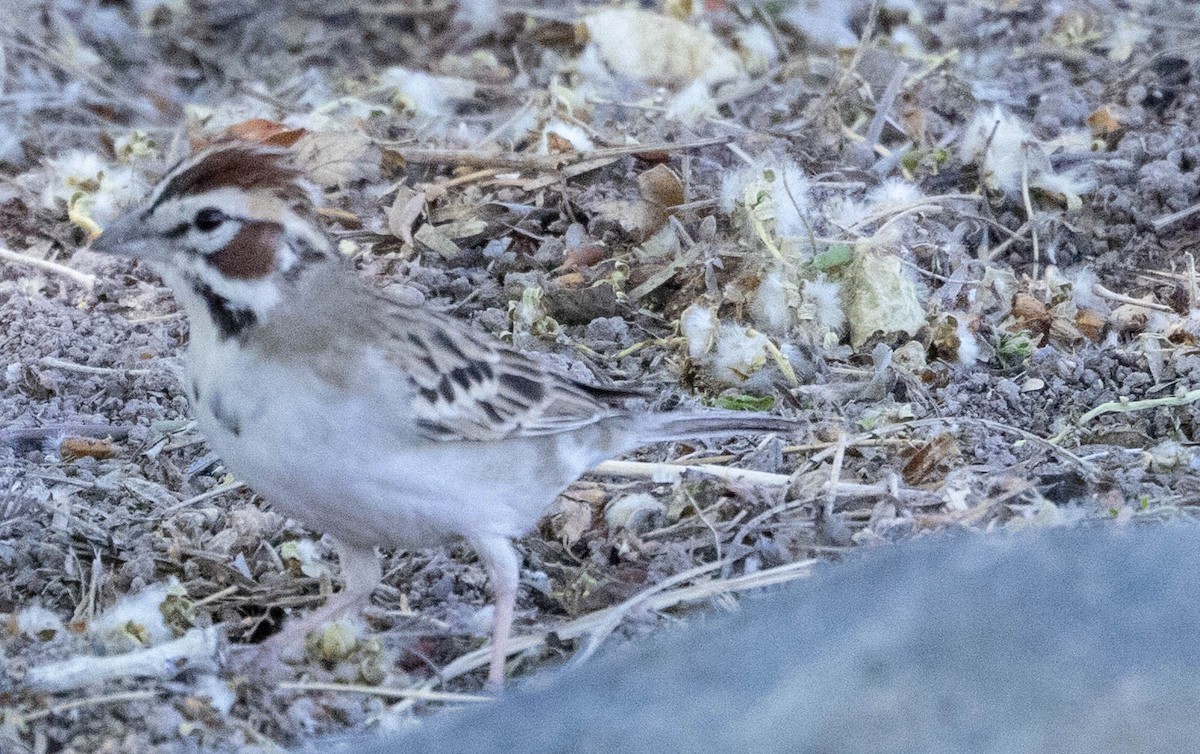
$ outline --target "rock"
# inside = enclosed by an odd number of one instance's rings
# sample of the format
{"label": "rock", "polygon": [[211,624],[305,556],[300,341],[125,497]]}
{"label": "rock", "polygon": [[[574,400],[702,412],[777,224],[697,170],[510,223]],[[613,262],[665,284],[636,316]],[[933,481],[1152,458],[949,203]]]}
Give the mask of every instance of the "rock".
{"label": "rock", "polygon": [[491,751],[550,752],[676,751],[837,752],[1013,752],[1186,751],[1200,735],[1200,657],[1193,642],[1200,629],[1200,527],[1171,524],[1118,529],[1096,525],[991,537],[938,537],[870,552],[847,564],[824,566],[810,580],[744,598],[741,613],[717,617],[641,645],[620,647],[587,666],[522,682],[496,703],[429,720],[413,734],[355,748],[362,753]]}

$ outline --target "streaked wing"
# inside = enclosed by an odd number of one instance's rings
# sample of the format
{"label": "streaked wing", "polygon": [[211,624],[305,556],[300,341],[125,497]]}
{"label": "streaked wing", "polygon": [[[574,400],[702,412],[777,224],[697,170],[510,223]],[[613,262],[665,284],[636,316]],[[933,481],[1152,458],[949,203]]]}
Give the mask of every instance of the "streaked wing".
{"label": "streaked wing", "polygon": [[387,318],[392,341],[391,358],[398,368],[409,375],[417,389],[412,408],[422,431],[429,439],[485,441],[520,436],[546,435],[567,431],[622,413],[607,402],[622,393],[592,388],[547,370],[517,350],[469,330],[456,321],[436,313],[390,303]]}

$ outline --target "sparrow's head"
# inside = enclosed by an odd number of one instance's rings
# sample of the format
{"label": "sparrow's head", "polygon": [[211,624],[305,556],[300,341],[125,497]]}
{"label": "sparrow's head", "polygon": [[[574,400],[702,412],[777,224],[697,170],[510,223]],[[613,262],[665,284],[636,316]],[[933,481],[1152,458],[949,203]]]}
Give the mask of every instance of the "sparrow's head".
{"label": "sparrow's head", "polygon": [[93,250],[151,261],[182,300],[202,303],[215,317],[220,331],[260,320],[280,299],[284,290],[308,268],[334,258],[332,247],[315,218],[316,192],[290,160],[287,151],[241,143],[228,143],[215,146],[180,162],[166,173],[142,204],[128,209],[108,226],[92,246]]}

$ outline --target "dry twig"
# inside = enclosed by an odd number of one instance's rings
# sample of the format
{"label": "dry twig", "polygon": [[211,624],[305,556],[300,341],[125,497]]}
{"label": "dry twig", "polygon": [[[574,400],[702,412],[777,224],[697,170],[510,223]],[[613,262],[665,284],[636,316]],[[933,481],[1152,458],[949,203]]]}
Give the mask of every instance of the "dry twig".
{"label": "dry twig", "polygon": [[45,692],[59,692],[121,679],[146,678],[170,679],[184,671],[197,669],[215,671],[221,629],[215,626],[204,629],[191,629],[181,637],[158,646],[114,656],[104,657],[81,656],[30,669],[24,683],[34,690]]}
{"label": "dry twig", "polygon": [[783,486],[790,482],[790,476],[758,471],[711,465],[691,465],[683,466],[666,463],[654,463],[630,461],[607,461],[594,468],[591,473],[596,474],[623,477],[648,478],[660,483],[677,482],[689,476],[708,476],[736,483]]}
{"label": "dry twig", "polygon": [[68,278],[86,288],[90,291],[94,288],[96,280],[95,276],[90,274],[79,271],[58,263],[25,254],[17,253],[0,246],[0,259],[15,263],[36,267]]}

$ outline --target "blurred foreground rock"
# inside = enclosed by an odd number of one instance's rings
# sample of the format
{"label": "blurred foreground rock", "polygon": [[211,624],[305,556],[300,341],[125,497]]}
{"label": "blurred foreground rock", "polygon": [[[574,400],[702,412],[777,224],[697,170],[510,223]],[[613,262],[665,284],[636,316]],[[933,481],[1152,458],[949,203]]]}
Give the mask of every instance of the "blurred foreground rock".
{"label": "blurred foreground rock", "polygon": [[1200,526],[1169,524],[1116,529],[1099,526],[996,536],[937,537],[864,555],[787,589],[747,597],[737,614],[715,617],[651,642],[616,650],[588,666],[519,684],[496,704],[433,718],[412,735],[350,746],[363,754],[399,752],[599,752],[635,751],[724,752],[1132,752],[1193,750],[1200,732]]}

